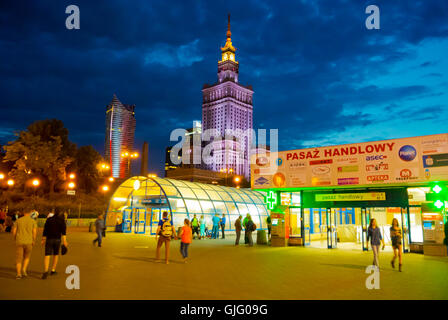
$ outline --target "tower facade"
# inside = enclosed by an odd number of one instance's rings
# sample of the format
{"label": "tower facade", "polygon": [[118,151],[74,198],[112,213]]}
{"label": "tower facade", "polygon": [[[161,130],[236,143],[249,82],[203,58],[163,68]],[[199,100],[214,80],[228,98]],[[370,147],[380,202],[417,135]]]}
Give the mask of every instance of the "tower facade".
{"label": "tower facade", "polygon": [[252,102],[253,94],[252,86],[244,86],[239,83],[239,64],[235,56],[236,49],[231,42],[230,14],[228,20],[227,37],[225,45],[221,49],[221,59],[218,63],[218,81],[212,85],[204,85],[203,90],[202,119],[203,133],[210,129],[215,129],[221,137],[220,142],[215,138],[210,140],[209,149],[214,150],[210,153],[211,159],[208,163],[204,165],[206,169],[217,171],[227,171],[231,169],[234,174],[242,175],[250,180],[250,162],[251,136],[249,133],[253,127],[253,106]]}
{"label": "tower facade", "polygon": [[128,162],[129,160],[121,157],[122,151],[131,151],[133,148],[136,122],[135,117],[135,105],[130,105],[122,104],[114,94],[112,101],[106,106],[106,123],[105,146],[105,159],[110,163],[111,171],[111,175],[115,178],[126,178],[130,176],[130,167]]}

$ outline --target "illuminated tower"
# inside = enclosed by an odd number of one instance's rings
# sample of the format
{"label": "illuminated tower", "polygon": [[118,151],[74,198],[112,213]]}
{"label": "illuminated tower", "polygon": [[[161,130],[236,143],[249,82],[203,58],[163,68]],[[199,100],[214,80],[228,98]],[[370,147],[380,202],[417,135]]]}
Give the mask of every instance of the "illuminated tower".
{"label": "illuminated tower", "polygon": [[111,102],[106,107],[106,125],[105,148],[105,158],[110,163],[112,176],[116,178],[125,178],[130,176],[128,169],[127,159],[123,159],[121,156],[122,151],[130,151],[133,149],[134,137],[136,123],[134,110],[136,105],[130,105],[122,104],[114,94]]}
{"label": "illuminated tower", "polygon": [[221,59],[218,63],[218,82],[212,85],[204,85],[202,92],[203,92],[202,117],[203,130],[214,129],[218,130],[222,138],[221,141],[214,141],[210,142],[213,146],[213,151],[212,155],[213,161],[204,167],[210,170],[219,171],[232,169],[234,174],[242,175],[249,179],[250,175],[250,156],[249,151],[251,147],[251,139],[250,135],[242,135],[236,134],[238,139],[225,139],[226,131],[230,130],[234,131],[239,130],[246,133],[253,128],[253,107],[252,103],[253,91],[251,86],[244,86],[239,83],[239,64],[236,60],[235,54],[236,50],[232,43],[231,37],[230,20],[230,13],[228,19],[227,37],[225,45],[221,49]]}

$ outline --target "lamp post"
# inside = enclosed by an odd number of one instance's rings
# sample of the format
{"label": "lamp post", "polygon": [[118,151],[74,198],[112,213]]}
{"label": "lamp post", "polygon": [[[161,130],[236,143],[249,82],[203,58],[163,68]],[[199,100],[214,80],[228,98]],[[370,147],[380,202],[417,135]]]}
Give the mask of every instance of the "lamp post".
{"label": "lamp post", "polygon": [[131,152],[125,151],[121,153],[121,157],[124,159],[127,159],[127,168],[128,176],[132,175],[131,174],[131,160],[136,159],[139,157],[139,153],[137,152]]}
{"label": "lamp post", "polygon": [[227,168],[223,168],[219,171],[221,172],[225,172],[226,173],[225,180],[225,185],[228,186],[228,176],[229,172],[231,175],[233,172],[233,168],[229,168],[225,167]]}

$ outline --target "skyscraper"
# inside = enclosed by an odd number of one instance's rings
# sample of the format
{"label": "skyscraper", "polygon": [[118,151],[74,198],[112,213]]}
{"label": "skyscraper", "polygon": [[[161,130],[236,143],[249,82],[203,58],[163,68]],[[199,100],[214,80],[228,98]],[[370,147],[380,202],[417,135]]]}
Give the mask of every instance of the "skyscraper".
{"label": "skyscraper", "polygon": [[134,108],[135,110],[135,105],[130,105],[122,104],[114,94],[111,102],[106,107],[106,125],[105,148],[105,159],[110,163],[111,169],[111,175],[115,178],[125,178],[130,176],[130,168],[128,164],[129,159],[122,158],[121,155],[123,151],[127,151],[131,152],[133,147],[136,122]]}
{"label": "skyscraper", "polygon": [[202,120],[203,132],[209,129],[216,129],[221,136],[221,140],[213,140],[208,144],[213,150],[211,154],[212,161],[205,165],[205,168],[215,171],[219,171],[232,169],[232,172],[244,176],[249,180],[250,174],[250,163],[251,135],[242,134],[235,133],[233,138],[225,138],[226,132],[240,130],[245,133],[253,128],[253,107],[252,103],[253,91],[251,86],[244,86],[239,83],[239,64],[236,60],[235,54],[236,48],[232,45],[230,25],[230,13],[228,19],[227,39],[225,45],[221,49],[222,58],[218,63],[218,82],[212,85],[204,85],[203,90]]}

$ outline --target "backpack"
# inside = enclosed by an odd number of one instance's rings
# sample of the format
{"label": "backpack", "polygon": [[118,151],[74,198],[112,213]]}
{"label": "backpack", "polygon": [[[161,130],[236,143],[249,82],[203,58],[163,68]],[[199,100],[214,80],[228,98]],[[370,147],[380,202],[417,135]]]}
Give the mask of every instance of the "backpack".
{"label": "backpack", "polygon": [[252,226],[252,231],[255,231],[256,229],[257,228],[255,223],[253,223]]}
{"label": "backpack", "polygon": [[172,234],[172,224],[171,226],[170,220],[168,220],[164,222],[161,229],[161,233],[164,237],[171,238]]}

